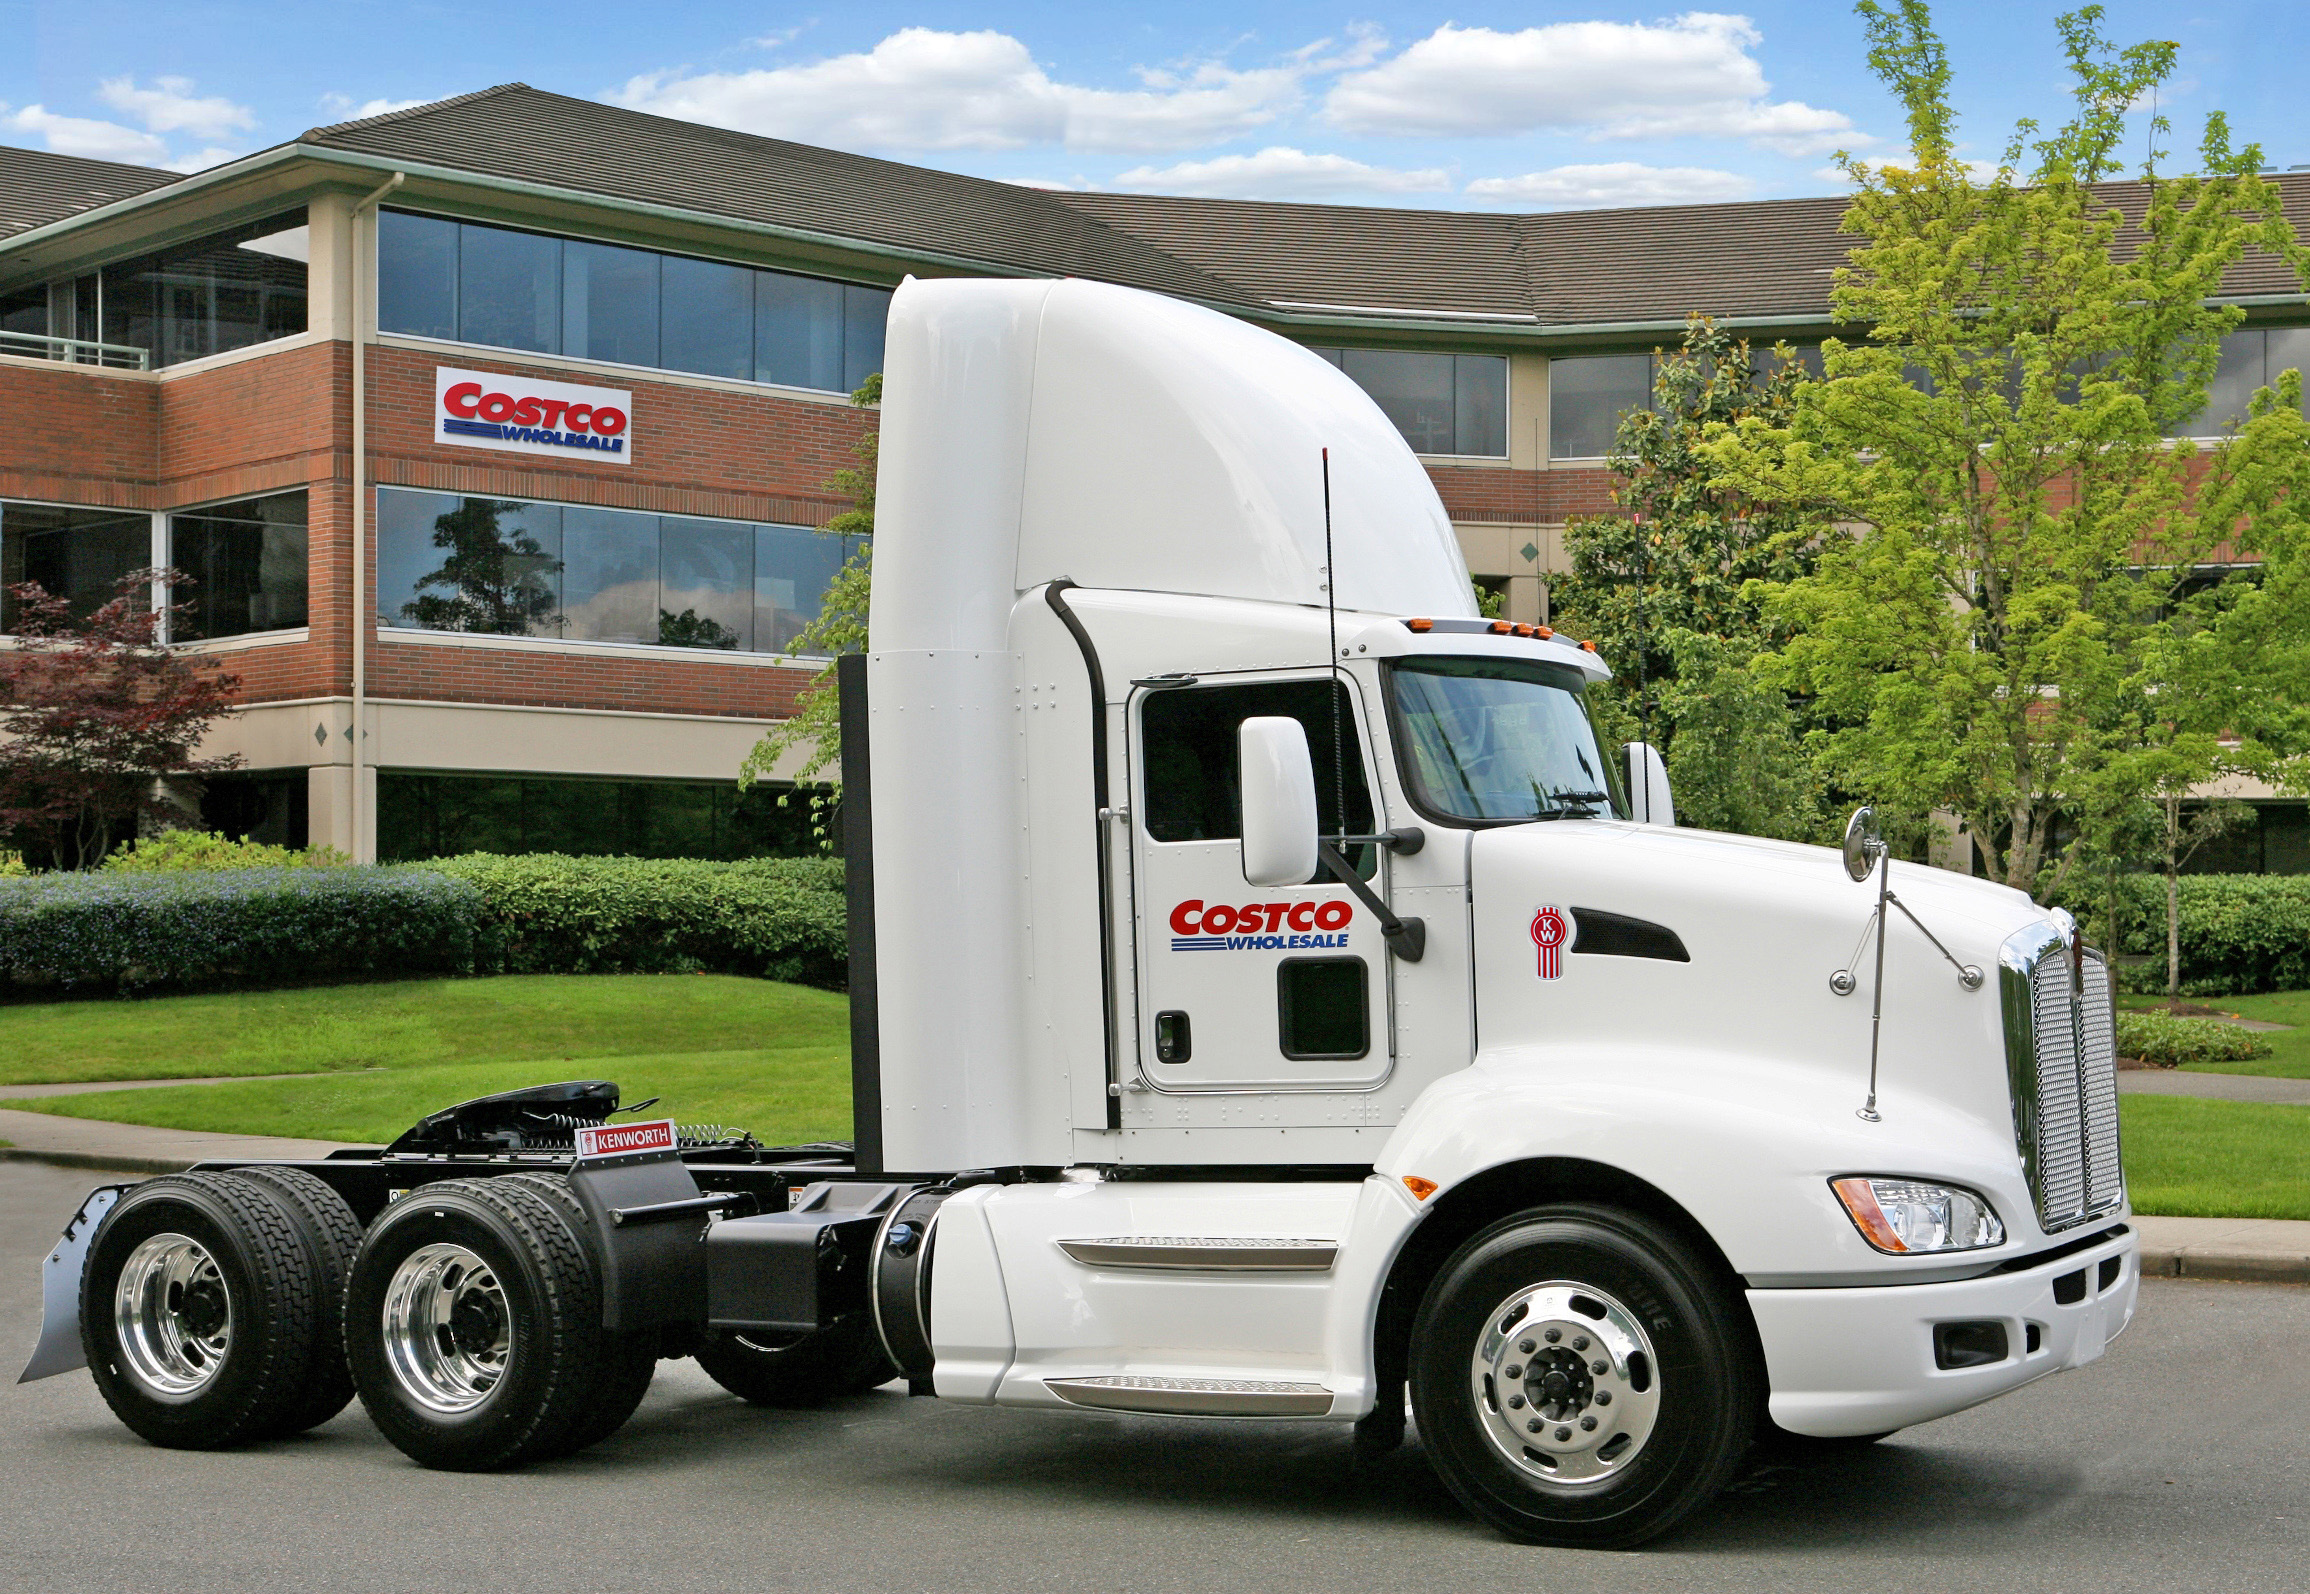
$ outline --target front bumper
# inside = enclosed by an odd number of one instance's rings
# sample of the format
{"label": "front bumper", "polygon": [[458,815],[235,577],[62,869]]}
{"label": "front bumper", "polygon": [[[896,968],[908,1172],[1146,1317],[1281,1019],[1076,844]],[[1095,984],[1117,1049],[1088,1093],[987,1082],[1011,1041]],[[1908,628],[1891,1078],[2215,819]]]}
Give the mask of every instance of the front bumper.
{"label": "front bumper", "polygon": [[[2098,1243],[2034,1267],[1955,1282],[1866,1288],[1756,1289],[1747,1293],[1764,1349],[1771,1392],[1768,1410],[1778,1426],[1804,1436],[1835,1437],[1883,1433],[1955,1413],[2047,1375],[2094,1361],[2132,1319],[2138,1288],[2138,1236],[2123,1226]],[[2009,1355],[1990,1365],[1945,1370],[1937,1366],[1933,1331],[1938,1324],[1983,1320],[2004,1322]]]}

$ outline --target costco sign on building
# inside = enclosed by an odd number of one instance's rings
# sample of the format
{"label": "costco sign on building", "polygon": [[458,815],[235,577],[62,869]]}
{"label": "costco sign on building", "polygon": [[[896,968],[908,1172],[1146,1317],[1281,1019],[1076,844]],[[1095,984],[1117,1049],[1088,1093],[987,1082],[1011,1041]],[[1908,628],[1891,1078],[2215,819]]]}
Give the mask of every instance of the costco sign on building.
{"label": "costco sign on building", "polygon": [[632,458],[631,393],[624,391],[442,367],[436,371],[435,441],[450,445],[565,457],[577,455],[604,462],[627,463]]}

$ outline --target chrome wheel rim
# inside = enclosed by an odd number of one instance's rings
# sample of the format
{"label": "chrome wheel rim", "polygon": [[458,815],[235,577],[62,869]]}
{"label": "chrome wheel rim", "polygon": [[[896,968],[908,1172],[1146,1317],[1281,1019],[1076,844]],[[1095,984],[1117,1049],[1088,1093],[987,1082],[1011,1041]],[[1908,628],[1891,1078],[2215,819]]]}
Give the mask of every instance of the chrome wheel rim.
{"label": "chrome wheel rim", "polygon": [[1634,1314],[1611,1295],[1586,1284],[1553,1281],[1524,1288],[1501,1301],[1485,1319],[1471,1358],[1470,1375],[1478,1423],[1494,1449],[1528,1481],[1548,1489],[1573,1491],[1599,1487],[1626,1470],[1643,1451],[1657,1420],[1661,1398],[1660,1368],[1652,1343]]}
{"label": "chrome wheel rim", "polygon": [[419,1248],[402,1261],[391,1278],[383,1304],[384,1349],[392,1377],[409,1398],[432,1412],[454,1415],[477,1408],[500,1385],[510,1360],[512,1319],[504,1289],[493,1267],[469,1248],[440,1242]]}
{"label": "chrome wheel rim", "polygon": [[231,1294],[213,1257],[196,1239],[170,1231],[146,1238],[130,1253],[115,1284],[114,1322],[123,1360],[131,1377],[158,1396],[174,1402],[190,1398],[214,1381],[229,1354],[233,1328]]}

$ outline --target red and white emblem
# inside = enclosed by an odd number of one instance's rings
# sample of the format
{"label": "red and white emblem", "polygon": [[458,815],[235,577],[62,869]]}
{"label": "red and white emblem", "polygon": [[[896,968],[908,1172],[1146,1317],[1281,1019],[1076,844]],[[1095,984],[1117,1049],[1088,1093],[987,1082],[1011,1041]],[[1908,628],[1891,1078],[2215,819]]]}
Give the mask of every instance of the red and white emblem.
{"label": "red and white emblem", "polygon": [[1531,923],[1530,934],[1538,950],[1538,978],[1549,981],[1559,978],[1562,971],[1562,949],[1569,936],[1570,923],[1563,909],[1552,905],[1539,907]]}

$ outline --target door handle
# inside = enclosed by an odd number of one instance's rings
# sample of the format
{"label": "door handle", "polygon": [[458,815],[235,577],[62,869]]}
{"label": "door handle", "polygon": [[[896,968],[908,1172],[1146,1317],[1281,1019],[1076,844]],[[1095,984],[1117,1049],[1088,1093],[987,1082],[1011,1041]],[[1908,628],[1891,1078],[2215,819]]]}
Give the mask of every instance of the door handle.
{"label": "door handle", "polygon": [[1180,1064],[1189,1061],[1193,1050],[1190,1015],[1182,1010],[1162,1010],[1155,1014],[1155,1049],[1158,1062],[1169,1064]]}

